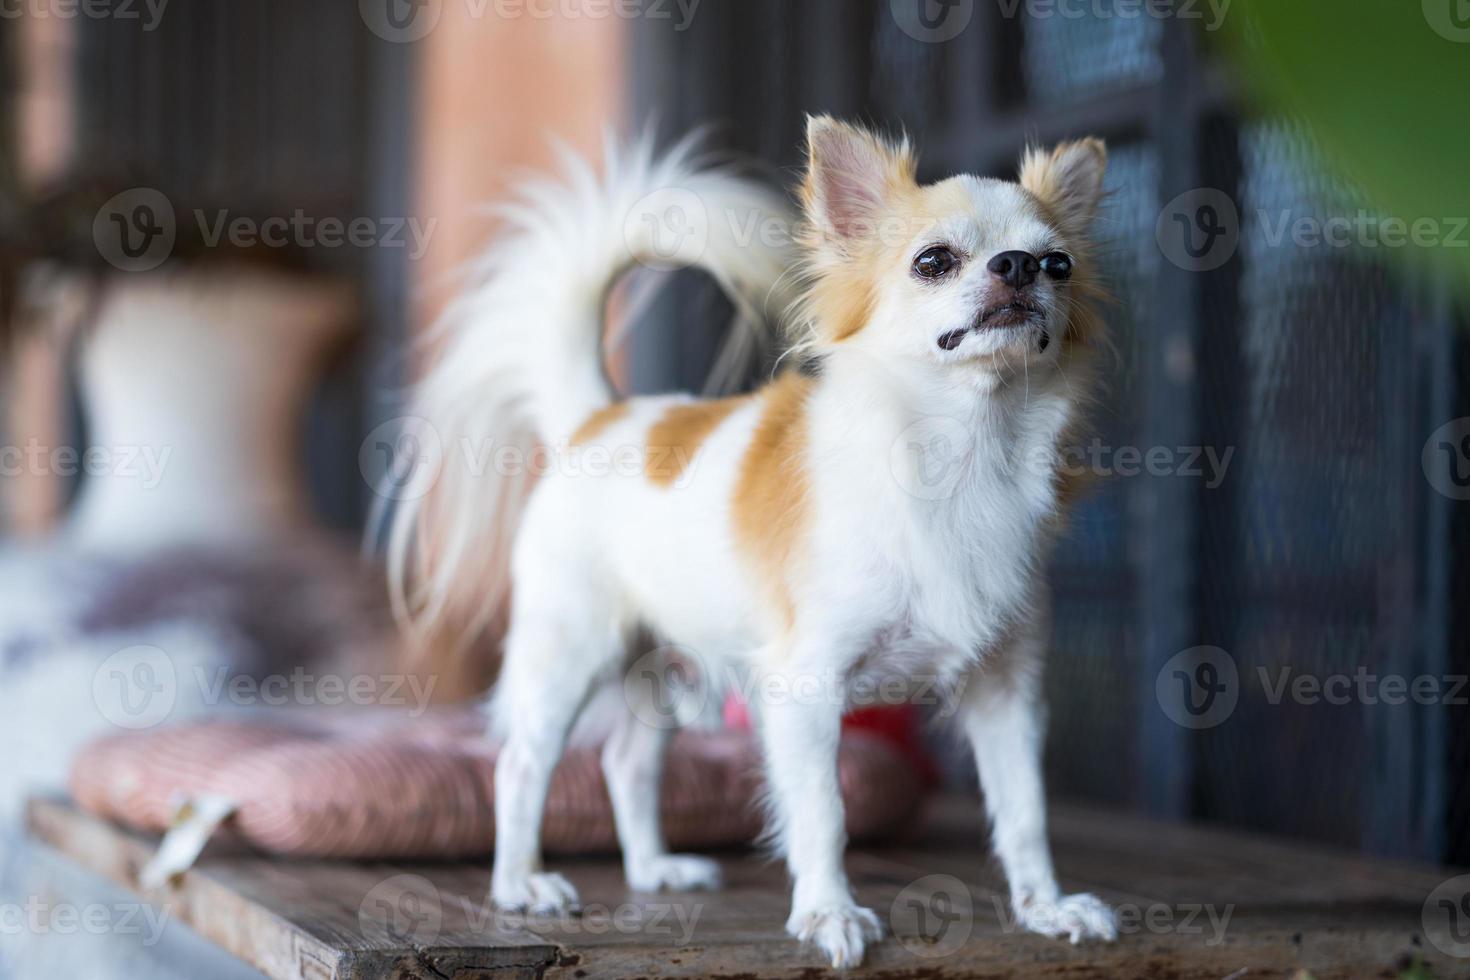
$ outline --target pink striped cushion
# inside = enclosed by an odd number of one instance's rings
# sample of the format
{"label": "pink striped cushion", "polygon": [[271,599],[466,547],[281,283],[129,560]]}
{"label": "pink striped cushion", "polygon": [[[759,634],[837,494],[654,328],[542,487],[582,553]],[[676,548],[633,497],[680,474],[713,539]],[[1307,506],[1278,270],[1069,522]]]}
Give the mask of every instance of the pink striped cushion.
{"label": "pink striped cushion", "polygon": [[[70,786],[77,802],[90,811],[143,831],[163,832],[180,796],[217,793],[236,801],[240,808],[227,827],[255,847],[283,855],[365,859],[459,857],[489,854],[494,843],[493,794],[494,749],[481,738],[482,719],[470,712],[444,712],[409,722],[371,725],[294,721],[210,722],[115,735],[90,744],[74,760]],[[664,826],[671,846],[682,849],[746,843],[759,832],[759,758],[750,733],[684,731],[676,737],[668,761],[661,802]],[[895,832],[911,824],[924,787],[912,768],[886,740],[861,732],[848,732],[842,741],[840,763],[850,837],[867,840]],[[547,850],[565,853],[609,852],[617,849],[611,810],[601,773],[598,748],[571,749],[555,772],[543,830]]]}

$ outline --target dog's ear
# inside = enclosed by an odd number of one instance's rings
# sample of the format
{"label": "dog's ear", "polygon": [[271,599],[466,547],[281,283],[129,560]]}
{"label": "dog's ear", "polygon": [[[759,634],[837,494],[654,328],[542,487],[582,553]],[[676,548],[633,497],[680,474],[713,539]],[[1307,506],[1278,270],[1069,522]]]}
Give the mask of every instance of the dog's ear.
{"label": "dog's ear", "polygon": [[1095,216],[1101,195],[1107,160],[1106,146],[1101,139],[1090,138],[1059,144],[1049,153],[1039,148],[1028,149],[1020,163],[1020,184],[1042,201],[1069,232],[1080,235],[1087,232]]}
{"label": "dog's ear", "polygon": [[801,193],[807,218],[822,241],[849,255],[860,245],[863,238],[875,236],[877,222],[881,220],[886,204],[896,191],[914,185],[915,163],[906,139],[893,144],[868,131],[824,115],[807,118],[808,165]]}

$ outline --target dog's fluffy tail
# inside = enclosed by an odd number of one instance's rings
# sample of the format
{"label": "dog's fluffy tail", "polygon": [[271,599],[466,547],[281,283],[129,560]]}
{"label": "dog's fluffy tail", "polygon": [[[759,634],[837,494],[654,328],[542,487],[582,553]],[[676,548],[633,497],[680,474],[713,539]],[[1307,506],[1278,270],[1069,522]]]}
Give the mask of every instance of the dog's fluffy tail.
{"label": "dog's fluffy tail", "polygon": [[447,635],[469,640],[490,625],[506,593],[511,542],[522,505],[534,481],[516,461],[531,461],[538,443],[554,447],[565,442],[590,415],[616,398],[603,368],[603,309],[610,291],[624,272],[642,265],[654,268],[701,267],[735,300],[737,321],[715,366],[716,375],[737,374],[760,344],[755,330],[785,310],[791,261],[789,216],[783,198],[753,181],[697,163],[692,139],[657,157],[647,137],[623,148],[608,139],[602,176],[570,152],[563,152],[561,177],[527,181],[514,200],[498,209],[506,230],[495,245],[467,269],[468,286],[446,312],[434,333],[436,359],[416,389],[406,422],[416,430],[399,443],[413,445],[423,464],[412,492],[380,493],[380,499],[398,498],[387,528],[387,557],[394,610],[413,636],[440,646]]}

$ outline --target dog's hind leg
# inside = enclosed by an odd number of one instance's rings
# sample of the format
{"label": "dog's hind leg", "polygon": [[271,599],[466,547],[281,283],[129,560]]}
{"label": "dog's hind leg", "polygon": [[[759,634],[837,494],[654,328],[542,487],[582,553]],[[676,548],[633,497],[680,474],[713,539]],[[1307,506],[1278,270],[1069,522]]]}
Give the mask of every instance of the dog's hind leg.
{"label": "dog's hind leg", "polygon": [[712,889],[720,886],[721,876],[718,863],[705,857],[669,853],[661,830],[659,807],[661,781],[666,753],[678,720],[670,710],[662,663],[649,668],[642,657],[622,686],[628,707],[603,749],[602,765],[612,804],[628,885],[636,891]]}
{"label": "dog's hind leg", "polygon": [[574,589],[563,579],[538,584],[535,574],[517,579],[511,628],[506,640],[505,659],[492,710],[492,723],[505,738],[495,770],[496,844],[491,897],[501,908],[552,911],[577,906],[577,892],[563,876],[543,871],[541,860],[541,828],[551,775],[564,750],[571,729],[598,678],[622,655],[622,639],[612,601],[594,588]]}

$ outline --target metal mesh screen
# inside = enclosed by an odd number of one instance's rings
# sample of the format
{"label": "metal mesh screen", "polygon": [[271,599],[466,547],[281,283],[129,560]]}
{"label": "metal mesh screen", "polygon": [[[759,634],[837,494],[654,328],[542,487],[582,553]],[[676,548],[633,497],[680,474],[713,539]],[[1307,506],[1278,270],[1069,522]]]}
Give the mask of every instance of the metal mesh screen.
{"label": "metal mesh screen", "polygon": [[1091,17],[1080,11],[1067,12],[1061,4],[1046,16],[1027,17],[1022,63],[1028,100],[1032,105],[1049,107],[1096,95],[1100,91],[1158,81],[1163,69],[1158,49],[1162,21],[1148,16],[1120,16],[1116,0],[1100,0],[1088,6],[1095,12]]}
{"label": "metal mesh screen", "polygon": [[[1053,784],[1067,793],[1121,802],[1132,799],[1140,764],[1132,731],[1139,710],[1139,679],[1143,671],[1138,655],[1136,583],[1127,545],[1130,516],[1129,486],[1122,480],[1102,480],[1074,514],[1067,534],[1058,547],[1053,572],[1057,599],[1053,665],[1048,678],[1052,716],[1051,743],[1070,747],[1048,756]],[[1138,346],[1146,341],[1146,326],[1160,258],[1152,243],[1152,216],[1157,210],[1158,160],[1151,146],[1139,143],[1114,148],[1110,155],[1106,202],[1098,218],[1098,239],[1108,285],[1117,301],[1107,316],[1117,354],[1102,365],[1107,385],[1092,437],[1099,452],[1137,443],[1140,405],[1126,396],[1134,388]]]}
{"label": "metal mesh screen", "polygon": [[1360,205],[1342,184],[1326,177],[1309,141],[1295,125],[1250,123],[1241,130],[1239,329],[1243,375],[1238,380],[1238,407],[1203,405],[1206,414],[1222,408],[1227,421],[1219,430],[1235,448],[1233,487],[1227,500],[1205,502],[1201,529],[1207,555],[1222,555],[1230,577],[1211,576],[1202,598],[1204,625],[1239,664],[1242,694],[1234,717],[1203,739],[1196,781],[1204,810],[1222,819],[1356,844],[1365,829],[1374,712],[1412,707],[1365,704],[1355,693],[1348,703],[1276,695],[1298,678],[1352,677],[1360,667],[1377,674],[1406,671],[1408,650],[1381,589],[1406,558],[1413,506],[1392,418],[1413,410],[1402,397],[1412,342],[1406,310],[1380,264],[1359,249],[1314,244],[1309,229],[1355,212]]}

